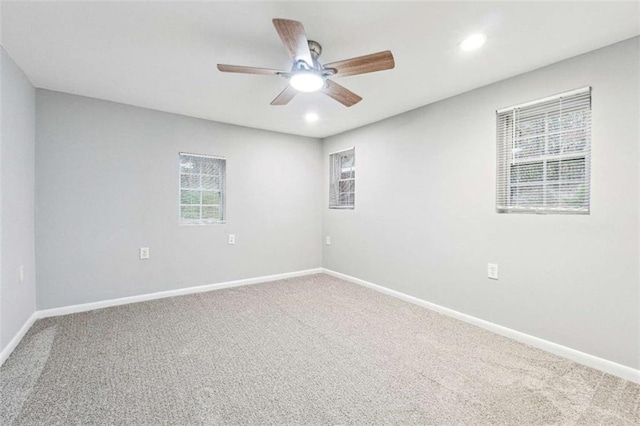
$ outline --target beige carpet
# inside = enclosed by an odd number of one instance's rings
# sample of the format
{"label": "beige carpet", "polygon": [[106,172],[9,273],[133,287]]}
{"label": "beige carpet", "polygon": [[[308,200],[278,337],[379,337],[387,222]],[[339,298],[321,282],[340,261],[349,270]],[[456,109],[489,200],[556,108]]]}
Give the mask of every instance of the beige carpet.
{"label": "beige carpet", "polygon": [[594,370],[413,305],[326,275],[316,275],[98,310],[38,321],[0,371],[0,421],[3,425],[82,424],[176,425],[191,424],[312,424],[325,425],[360,424],[501,424],[524,425],[561,424],[640,424],[640,386]]}

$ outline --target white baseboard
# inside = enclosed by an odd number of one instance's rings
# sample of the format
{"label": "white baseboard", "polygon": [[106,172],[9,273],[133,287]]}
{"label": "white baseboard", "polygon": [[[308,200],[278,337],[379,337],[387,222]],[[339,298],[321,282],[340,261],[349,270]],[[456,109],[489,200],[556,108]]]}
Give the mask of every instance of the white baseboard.
{"label": "white baseboard", "polygon": [[48,309],[38,311],[38,318],[43,318],[64,315],[115,306],[152,300],[196,293],[205,292],[266,282],[320,273],[322,273],[322,268],[312,269],[292,272],[272,275],[205,285],[158,292],[107,300],[103,301],[74,305],[64,307]]}
{"label": "white baseboard", "polygon": [[364,280],[324,268],[316,268],[307,270],[246,279],[139,295],[102,301],[37,311],[33,313],[9,343],[0,353],[0,366],[7,359],[37,319],[88,311],[108,307],[195,293],[204,292],[253,284],[320,273],[325,273],[372,289],[474,325],[520,342],[546,351],[582,364],[640,384],[640,370],[635,369],[530,335],[441,306]]}
{"label": "white baseboard", "polygon": [[242,286],[283,279],[322,273],[322,268],[312,269],[292,272],[212,284],[145,294],[102,301],[68,306],[64,307],[41,310],[34,312],[20,330],[0,353],[0,367],[17,346],[29,329],[37,319],[64,315],[115,306],[139,302],[183,295],[210,291]]}
{"label": "white baseboard", "polygon": [[0,353],[0,366],[3,364],[17,346],[33,324],[38,318],[38,313],[37,311],[31,314],[31,315],[24,324],[7,345]]}
{"label": "white baseboard", "polygon": [[528,345],[554,354],[587,366],[636,383],[640,383],[640,370],[623,365],[558,344],[530,335],[441,306],[364,280],[328,269],[322,268],[323,273],[360,285],[437,312],[468,323]]}

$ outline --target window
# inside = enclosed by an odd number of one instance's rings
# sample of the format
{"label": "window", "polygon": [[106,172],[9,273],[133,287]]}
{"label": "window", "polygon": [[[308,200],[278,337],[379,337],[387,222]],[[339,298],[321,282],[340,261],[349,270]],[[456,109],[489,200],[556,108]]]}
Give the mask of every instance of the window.
{"label": "window", "polygon": [[194,154],[179,153],[180,165],[180,210],[179,215],[181,224],[208,224],[225,222],[225,179],[226,159]]}
{"label": "window", "polygon": [[329,208],[338,208],[353,209],[355,205],[355,147],[347,150],[331,154],[330,157],[330,185]]}
{"label": "window", "polygon": [[529,103],[497,111],[497,193],[496,206],[498,212],[571,213],[589,214],[590,205],[590,150],[591,128],[591,89],[587,87]]}

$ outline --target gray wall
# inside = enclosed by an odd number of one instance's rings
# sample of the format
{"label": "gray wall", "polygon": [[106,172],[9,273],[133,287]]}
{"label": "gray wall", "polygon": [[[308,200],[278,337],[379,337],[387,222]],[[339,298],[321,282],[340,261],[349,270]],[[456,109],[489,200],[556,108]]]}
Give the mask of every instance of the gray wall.
{"label": "gray wall", "polygon": [[[0,336],[0,348],[4,349],[35,310],[36,304],[35,263],[34,256],[34,166],[35,90],[28,79],[4,50],[0,46],[1,102],[2,131],[0,163],[0,198],[1,202],[0,215]],[[25,277],[23,283],[19,282],[19,265],[24,265]]]}
{"label": "gray wall", "polygon": [[[323,266],[489,321],[636,368],[640,367],[639,357],[638,196],[638,99],[638,38],[630,40],[482,88],[325,140],[324,147],[324,234],[332,236],[332,245],[324,247]],[[495,213],[495,109],[586,86],[592,86],[592,195],[590,216],[502,214]],[[328,152],[356,146],[356,209],[352,210],[328,210]],[[487,262],[499,263],[500,278],[497,282],[487,279]]]}
{"label": "gray wall", "polygon": [[[322,146],[319,140],[244,128],[50,91],[38,90],[36,130],[36,234],[38,279],[37,288],[38,308],[42,309],[307,269],[321,267]],[[178,226],[178,153],[183,151],[227,157],[227,224],[199,226]],[[150,260],[139,260],[138,249],[144,246],[150,247]],[[229,233],[236,234],[236,245],[227,245]]]}

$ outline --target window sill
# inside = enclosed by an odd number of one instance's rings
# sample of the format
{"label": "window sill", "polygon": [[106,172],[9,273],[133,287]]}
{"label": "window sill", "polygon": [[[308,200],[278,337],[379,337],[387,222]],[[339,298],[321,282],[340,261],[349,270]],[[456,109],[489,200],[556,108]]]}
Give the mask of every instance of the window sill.
{"label": "window sill", "polygon": [[547,215],[590,215],[590,210],[568,209],[543,209],[521,208],[497,208],[496,212],[500,214],[524,214]]}
{"label": "window sill", "polygon": [[226,221],[217,221],[213,222],[179,222],[178,225],[181,226],[198,226],[215,225],[226,224]]}

